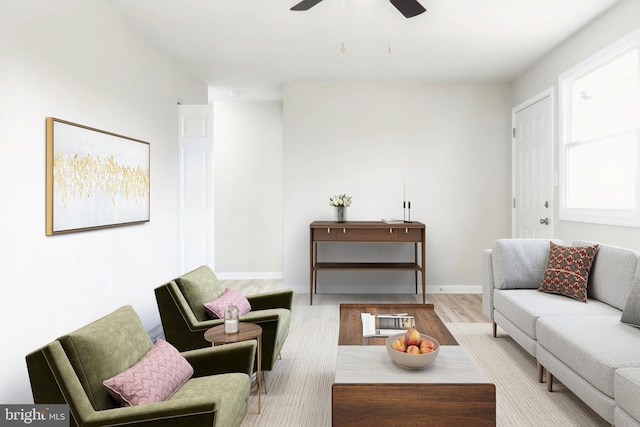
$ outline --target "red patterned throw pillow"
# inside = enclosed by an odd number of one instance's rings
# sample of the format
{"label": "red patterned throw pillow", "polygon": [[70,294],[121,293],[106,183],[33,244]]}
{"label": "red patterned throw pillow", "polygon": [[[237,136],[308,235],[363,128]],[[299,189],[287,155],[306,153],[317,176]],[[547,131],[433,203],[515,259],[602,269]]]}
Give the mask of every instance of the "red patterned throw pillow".
{"label": "red patterned throw pillow", "polygon": [[575,247],[560,246],[550,241],[550,250],[547,268],[538,291],[559,294],[567,296],[583,302],[587,302],[587,288],[588,278],[598,245]]}
{"label": "red patterned throw pillow", "polygon": [[204,304],[206,310],[210,317],[224,319],[225,311],[229,305],[234,305],[238,308],[240,316],[247,314],[251,309],[251,305],[245,296],[237,290],[230,288],[226,288],[221,296]]}
{"label": "red patterned throw pillow", "polygon": [[111,378],[102,382],[109,392],[117,401],[126,406],[134,406],[151,403],[165,401],[193,375],[194,371],[192,367],[188,362],[178,351],[175,347],[163,340],[159,339],[154,347],[138,362],[134,366]]}

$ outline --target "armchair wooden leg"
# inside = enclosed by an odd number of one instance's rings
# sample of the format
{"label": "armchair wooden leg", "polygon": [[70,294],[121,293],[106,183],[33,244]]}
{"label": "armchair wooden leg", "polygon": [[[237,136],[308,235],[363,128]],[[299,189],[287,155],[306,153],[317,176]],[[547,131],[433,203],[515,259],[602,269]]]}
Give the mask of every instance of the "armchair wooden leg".
{"label": "armchair wooden leg", "polygon": [[547,369],[547,390],[548,392],[552,392],[553,390],[553,376]]}
{"label": "armchair wooden leg", "polygon": [[265,371],[262,371],[262,383],[264,386],[263,394],[267,394],[267,388],[266,375]]}
{"label": "armchair wooden leg", "polygon": [[497,325],[494,321],[493,323],[493,336],[494,338],[497,337]]}
{"label": "armchair wooden leg", "polygon": [[543,383],[543,381],[544,367],[539,363],[537,363],[538,382],[541,383]]}

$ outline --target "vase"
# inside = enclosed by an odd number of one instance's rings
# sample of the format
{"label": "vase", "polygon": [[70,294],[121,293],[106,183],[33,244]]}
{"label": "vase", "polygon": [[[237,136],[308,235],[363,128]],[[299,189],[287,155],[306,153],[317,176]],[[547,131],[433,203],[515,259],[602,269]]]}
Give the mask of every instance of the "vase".
{"label": "vase", "polygon": [[334,206],[335,218],[335,222],[339,223],[343,223],[346,222],[346,207],[342,206],[336,206],[335,208]]}
{"label": "vase", "polygon": [[231,304],[226,308],[224,316],[224,330],[225,334],[230,334],[238,332],[239,324],[239,310],[236,306]]}

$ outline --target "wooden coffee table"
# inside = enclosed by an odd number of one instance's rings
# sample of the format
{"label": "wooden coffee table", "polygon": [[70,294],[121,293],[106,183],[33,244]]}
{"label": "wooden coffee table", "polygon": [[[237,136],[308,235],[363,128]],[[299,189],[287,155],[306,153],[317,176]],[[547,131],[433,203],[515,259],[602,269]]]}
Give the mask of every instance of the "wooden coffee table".
{"label": "wooden coffee table", "polygon": [[385,345],[386,338],[380,337],[363,337],[362,332],[362,326],[361,313],[383,314],[404,313],[414,316],[416,327],[420,332],[434,337],[441,345],[457,345],[458,343],[435,312],[433,304],[340,304],[340,328],[338,345]]}
{"label": "wooden coffee table", "polygon": [[[435,312],[432,304],[342,304],[340,308],[340,329],[335,381],[332,387],[332,422],[334,426],[407,425],[451,426],[471,425],[476,426],[495,426],[496,416],[495,385],[487,382]],[[407,313],[415,317],[417,329],[437,339],[441,345],[438,358],[432,365],[421,371],[406,370],[395,365],[388,356],[384,345],[386,338],[362,338],[361,312],[386,314],[393,313]]]}

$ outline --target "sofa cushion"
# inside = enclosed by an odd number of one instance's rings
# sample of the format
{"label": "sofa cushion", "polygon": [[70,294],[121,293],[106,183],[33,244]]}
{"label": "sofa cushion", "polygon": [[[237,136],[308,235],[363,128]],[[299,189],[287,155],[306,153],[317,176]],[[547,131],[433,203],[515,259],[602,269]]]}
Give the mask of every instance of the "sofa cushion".
{"label": "sofa cushion", "polygon": [[160,339],[153,348],[134,365],[114,377],[104,380],[103,384],[114,398],[125,406],[134,406],[157,402],[165,401],[193,375],[194,371],[192,367],[182,355],[170,344]]}
{"label": "sofa cushion", "polygon": [[629,297],[624,308],[621,318],[621,322],[640,328],[640,283],[636,283],[634,288]]}
{"label": "sofa cushion", "polygon": [[[594,298],[604,302],[617,308],[623,310],[634,284],[637,283],[638,266],[640,263],[640,253],[629,249],[604,244],[600,244],[595,257],[589,277],[587,292],[590,298]],[[574,246],[582,246],[595,244],[594,242],[582,241],[578,240],[571,243]]]}
{"label": "sofa cushion", "polygon": [[205,321],[209,319],[204,304],[222,295],[223,291],[215,274],[208,266],[201,266],[196,269],[181,276],[175,280],[179,288],[192,310],[194,314],[199,321]]}
{"label": "sofa cushion", "polygon": [[542,293],[534,289],[522,289],[518,290],[494,290],[494,304],[496,311],[501,313],[531,338],[536,339],[536,322],[539,317],[568,314],[577,315],[605,315],[620,316],[620,311],[604,303],[589,299],[587,305],[561,295]]}
{"label": "sofa cushion", "polygon": [[614,411],[614,416],[612,425],[616,427],[640,427],[640,422],[618,406],[615,406]]}
{"label": "sofa cushion", "polygon": [[218,319],[224,319],[226,308],[230,305],[235,305],[239,311],[239,316],[243,316],[251,310],[251,305],[245,296],[240,292],[231,288],[226,288],[223,294],[217,298],[204,304],[207,313],[211,318]]}
{"label": "sofa cushion", "polygon": [[576,373],[609,397],[614,397],[614,374],[617,368],[628,367],[640,367],[640,330],[620,322],[618,316],[570,315],[540,317],[537,322],[536,329],[538,344],[551,353]]}
{"label": "sofa cushion", "polygon": [[215,400],[216,411],[216,426],[239,426],[247,412],[247,402],[250,391],[250,379],[248,375],[244,373],[227,373],[215,375],[191,378],[170,397],[169,401],[180,400],[184,399],[189,400],[196,399],[201,396],[205,392]]}
{"label": "sofa cushion", "polygon": [[58,339],[63,348],[95,410],[114,408],[119,406],[103,386],[103,380],[111,377],[134,365],[152,348],[153,344],[139,318],[131,306],[124,306],[116,311]]}
{"label": "sofa cushion", "polygon": [[640,405],[638,405],[638,396],[640,396],[640,368],[623,368],[616,370],[614,378],[614,394],[617,405],[637,420],[640,420]]}
{"label": "sofa cushion", "polygon": [[[492,249],[493,269],[495,288],[502,289],[538,288],[543,277],[548,263],[549,247],[550,239],[499,239],[494,242]],[[561,240],[551,240],[556,243],[563,244]]]}
{"label": "sofa cushion", "polygon": [[587,284],[591,267],[599,245],[595,245],[576,247],[572,247],[560,246],[550,241],[550,248],[547,267],[543,279],[540,284],[539,291],[564,295],[578,300],[582,302],[587,302]]}
{"label": "sofa cushion", "polygon": [[[266,309],[258,311],[251,311],[239,319],[242,321],[255,323],[263,327],[262,342],[263,348],[273,348],[275,353],[271,355],[274,364],[279,352],[275,350],[281,348],[285,341],[289,333],[291,321],[291,310],[283,308],[276,308],[272,309]],[[267,328],[272,325],[275,326],[275,333],[273,337],[275,342],[271,342]],[[277,324],[269,323],[265,323],[265,319],[278,319]],[[262,357],[263,367],[268,357],[263,350]]]}

